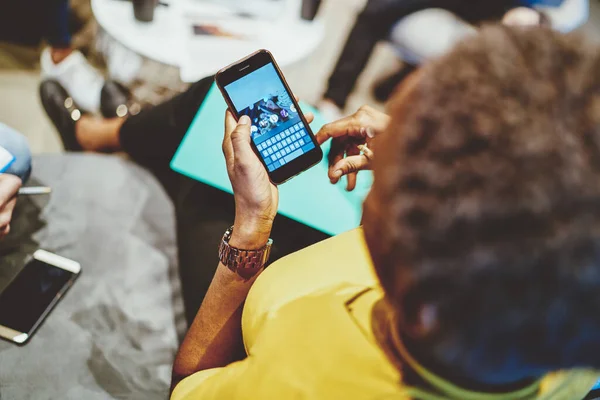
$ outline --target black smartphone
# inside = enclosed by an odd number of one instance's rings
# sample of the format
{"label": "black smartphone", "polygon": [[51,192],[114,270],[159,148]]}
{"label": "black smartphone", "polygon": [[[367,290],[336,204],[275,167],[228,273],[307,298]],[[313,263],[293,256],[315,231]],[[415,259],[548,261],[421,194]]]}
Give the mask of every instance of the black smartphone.
{"label": "black smartphone", "polygon": [[0,294],[0,337],[18,344],[23,344],[27,342],[49,313],[72,284],[80,273],[81,268],[79,263],[48,252],[43,250],[38,250],[14,279]]}
{"label": "black smartphone", "polygon": [[266,50],[260,50],[227,67],[218,72],[215,80],[236,120],[245,114],[251,119],[252,145],[268,172],[271,181],[275,184],[281,184],[320,162],[323,156],[322,151],[283,75],[270,52]]}

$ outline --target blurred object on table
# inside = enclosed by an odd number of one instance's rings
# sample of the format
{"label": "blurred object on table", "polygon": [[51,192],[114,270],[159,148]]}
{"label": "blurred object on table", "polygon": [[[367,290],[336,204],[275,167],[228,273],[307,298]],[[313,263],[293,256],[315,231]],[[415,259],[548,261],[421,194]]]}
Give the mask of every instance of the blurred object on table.
{"label": "blurred object on table", "polygon": [[314,20],[317,14],[323,0],[303,0],[302,2],[301,17],[302,19],[310,21]]}
{"label": "blurred object on table", "polygon": [[152,22],[154,18],[154,13],[155,9],[158,4],[158,0],[132,0],[133,8],[134,12],[134,16],[137,21],[144,22]]}
{"label": "blurred object on table", "polygon": [[243,17],[248,17],[273,20],[271,19],[279,17],[284,10],[287,2],[284,0],[192,0],[196,3],[209,3],[213,5],[218,5],[219,8],[228,10],[235,15]]}

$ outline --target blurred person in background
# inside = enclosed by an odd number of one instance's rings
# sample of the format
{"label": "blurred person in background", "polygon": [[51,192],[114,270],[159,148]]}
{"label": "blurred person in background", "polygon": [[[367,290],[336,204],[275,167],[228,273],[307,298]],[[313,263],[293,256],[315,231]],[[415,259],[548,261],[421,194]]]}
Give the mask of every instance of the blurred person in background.
{"label": "blurred person in background", "polygon": [[583,24],[588,19],[589,7],[588,0],[368,0],[364,10],[359,14],[346,42],[339,59],[330,77],[326,91],[318,108],[330,119],[338,119],[346,105],[347,100],[379,41],[391,40],[404,64],[400,70],[377,84],[374,91],[375,97],[381,101],[385,101],[399,82],[425,61],[443,54],[464,37],[475,32],[477,26],[486,21],[502,21],[510,25],[548,24],[562,32],[570,31]]}
{"label": "blurred person in background", "polygon": [[94,112],[99,110],[100,100],[100,95],[104,80],[97,70],[90,65],[82,53],[72,48],[71,43],[71,18],[69,0],[0,0],[0,41],[8,42],[30,46],[39,46],[43,40],[47,45],[42,52],[40,63],[43,77],[57,80],[65,87],[79,105],[86,111]]}
{"label": "blurred person in background", "polygon": [[18,191],[22,184],[27,181],[31,173],[31,155],[29,147],[25,138],[19,133],[4,124],[0,123],[0,151],[5,155],[11,156],[14,160],[7,165],[0,165],[0,239],[4,238],[9,232],[13,212],[16,204]]}
{"label": "blurred person in background", "polygon": [[[575,36],[562,36],[546,28],[490,27],[462,42],[453,51],[419,70],[396,91],[387,115],[366,106],[351,116],[324,126],[317,135],[319,143],[333,140],[329,179],[336,184],[344,175],[355,181],[358,170],[374,169],[374,185],[364,205],[364,228],[353,230],[290,255],[265,269],[269,248],[301,241],[295,230],[277,228],[278,190],[250,146],[251,124],[246,116],[237,121],[227,112],[223,147],[235,202],[225,214],[219,201],[207,205],[197,183],[184,179],[183,195],[174,197],[179,223],[187,224],[187,230],[178,230],[181,252],[191,254],[188,267],[197,271],[181,277],[184,290],[204,298],[174,362],[172,400],[309,398],[336,399],[533,399],[574,400],[584,398],[598,378],[600,346],[600,209],[600,93],[600,51]],[[127,119],[95,119],[86,116],[74,122],[58,99],[48,106],[66,146],[90,151],[123,150],[155,170],[168,171],[169,162],[213,81],[208,78],[171,100]],[[215,213],[234,222],[224,235],[219,231]],[[163,181],[166,186],[179,183],[173,177]],[[206,293],[205,276],[213,277]]]}

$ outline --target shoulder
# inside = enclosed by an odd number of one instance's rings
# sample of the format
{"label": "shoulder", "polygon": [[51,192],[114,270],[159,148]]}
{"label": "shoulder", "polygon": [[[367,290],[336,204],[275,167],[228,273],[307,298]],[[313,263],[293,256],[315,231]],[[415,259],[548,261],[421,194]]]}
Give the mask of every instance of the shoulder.
{"label": "shoulder", "polygon": [[264,311],[277,308],[284,304],[304,296],[318,292],[324,289],[344,284],[348,284],[369,287],[377,286],[377,280],[372,267],[370,256],[363,238],[363,230],[359,228],[333,237],[290,255],[270,265],[262,275],[258,278],[249,295],[246,304],[245,312],[249,309]]}
{"label": "shoulder", "polygon": [[580,370],[574,370],[570,371],[563,371],[550,374],[543,378],[540,385],[540,400],[566,400],[584,398],[600,378],[600,373],[596,371]]}

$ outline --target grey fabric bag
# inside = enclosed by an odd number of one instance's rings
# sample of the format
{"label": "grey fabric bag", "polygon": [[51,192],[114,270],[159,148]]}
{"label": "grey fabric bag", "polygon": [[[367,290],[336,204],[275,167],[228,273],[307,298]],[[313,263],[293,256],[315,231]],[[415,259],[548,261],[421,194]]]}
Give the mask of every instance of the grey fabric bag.
{"label": "grey fabric bag", "polygon": [[175,223],[173,206],[160,185],[150,174],[137,166],[117,157],[79,154],[38,156],[34,158],[34,178],[53,188],[51,197],[23,197],[19,199],[11,236],[0,245],[0,289],[22,268],[22,257],[40,247],[80,262],[83,270],[80,277],[26,346],[20,347],[8,342],[0,342],[0,399],[86,399],[164,399],[168,397],[171,365],[178,343],[178,338],[185,329],[176,262]]}

